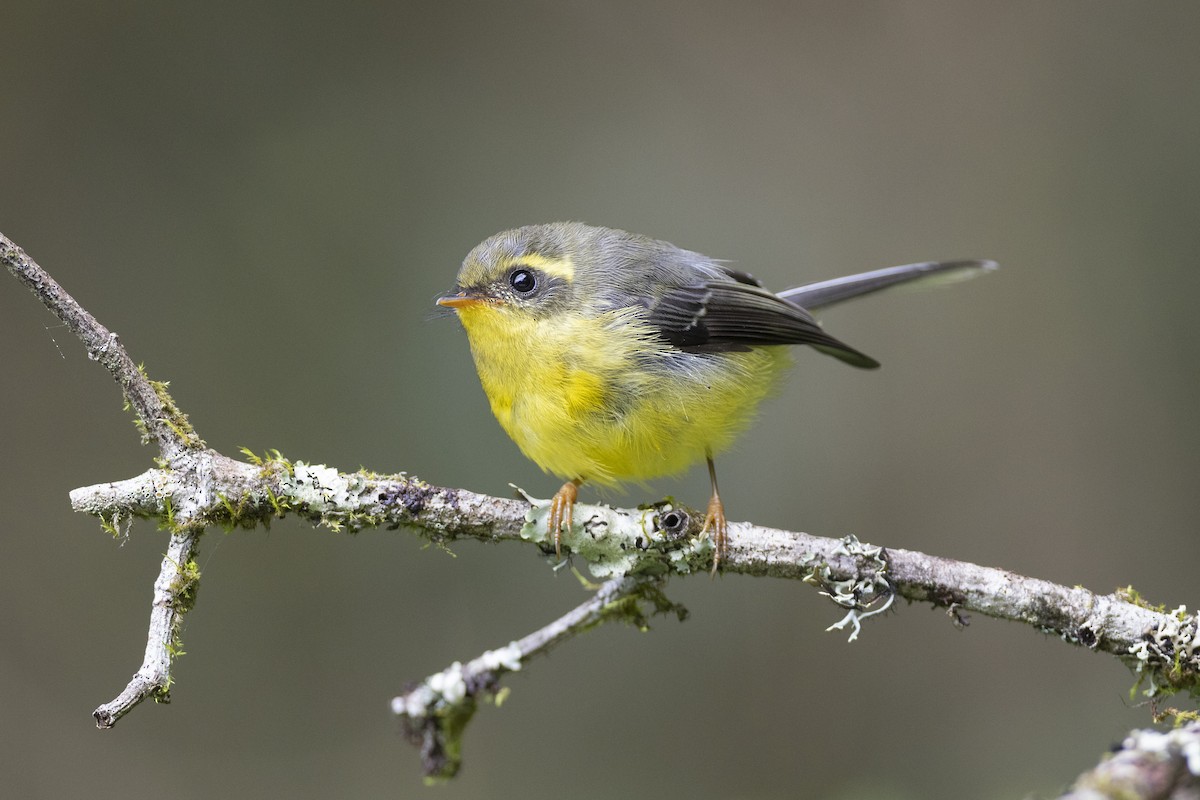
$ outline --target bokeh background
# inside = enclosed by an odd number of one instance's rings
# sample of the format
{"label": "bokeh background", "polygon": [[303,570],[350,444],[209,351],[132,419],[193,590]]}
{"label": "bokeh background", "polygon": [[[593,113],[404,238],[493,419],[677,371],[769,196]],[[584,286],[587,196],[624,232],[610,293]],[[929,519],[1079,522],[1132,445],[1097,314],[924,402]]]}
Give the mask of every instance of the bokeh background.
{"label": "bokeh background", "polygon": [[[569,218],[644,232],[736,263],[773,287],[931,258],[994,257],[1002,272],[941,291],[875,297],[828,313],[828,329],[885,363],[872,374],[802,351],[791,381],[719,467],[731,518],[925,551],[1106,592],[1131,583],[1156,603],[1197,603],[1200,344],[1193,305],[1200,294],[1200,11],[1194,3],[584,3],[6,3],[0,15],[0,230],[21,244],[171,388],[207,442],[230,455],[241,445],[349,468],[413,472],[435,483],[507,495],[511,481],[545,497],[558,484],[524,459],[491,419],[457,322],[430,314],[467,250],[497,229]],[[143,522],[122,545],[67,507],[70,488],[135,475],[152,465],[109,378],[17,282],[0,275],[0,506],[5,510],[0,552],[0,783],[8,797],[437,797],[1005,798],[1053,795],[1151,711],[1128,701],[1132,677],[1122,665],[1024,627],[978,618],[962,633],[939,611],[904,605],[853,644],[823,629],[841,614],[805,585],[732,576],[673,581],[668,592],[693,612],[684,624],[660,618],[648,635],[613,625],[571,643],[512,678],[508,704],[481,710],[466,738],[466,768],[451,786],[428,789],[387,705],[404,683],[527,633],[584,600],[584,590],[526,547],[457,543],[453,557],[402,531],[337,535],[289,520],[264,531],[208,534],[200,558],[204,576],[171,706],[142,706],[110,732],[95,731],[89,712],[118,691],[139,663],[164,534]],[[626,505],[671,494],[701,505],[707,482],[701,471],[609,498]]]}

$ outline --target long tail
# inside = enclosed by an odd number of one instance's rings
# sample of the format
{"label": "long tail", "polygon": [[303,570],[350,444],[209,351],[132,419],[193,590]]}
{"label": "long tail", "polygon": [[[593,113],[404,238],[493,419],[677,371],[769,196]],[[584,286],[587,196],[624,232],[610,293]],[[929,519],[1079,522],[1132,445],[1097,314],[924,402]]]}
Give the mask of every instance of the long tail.
{"label": "long tail", "polygon": [[968,279],[998,267],[997,262],[986,260],[963,260],[946,262],[927,262],[891,267],[830,280],[812,283],[780,292],[778,296],[807,310],[813,310],[910,282],[931,286]]}

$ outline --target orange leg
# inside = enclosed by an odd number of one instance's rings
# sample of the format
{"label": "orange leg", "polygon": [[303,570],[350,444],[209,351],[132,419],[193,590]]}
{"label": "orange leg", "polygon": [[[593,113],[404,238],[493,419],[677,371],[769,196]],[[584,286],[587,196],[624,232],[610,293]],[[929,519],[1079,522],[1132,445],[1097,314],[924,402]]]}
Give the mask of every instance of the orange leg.
{"label": "orange leg", "polygon": [[711,530],[714,543],[714,551],[712,573],[715,576],[719,570],[720,564],[728,549],[728,527],[723,504],[719,496],[714,462],[710,454],[707,461],[712,489],[712,494],[707,507],[707,512],[701,533]]}
{"label": "orange leg", "polygon": [[549,533],[553,535],[556,557],[561,558],[561,535],[564,524],[569,533],[573,520],[573,509],[578,497],[578,487],[582,482],[582,478],[564,483],[552,499],[549,516]]}

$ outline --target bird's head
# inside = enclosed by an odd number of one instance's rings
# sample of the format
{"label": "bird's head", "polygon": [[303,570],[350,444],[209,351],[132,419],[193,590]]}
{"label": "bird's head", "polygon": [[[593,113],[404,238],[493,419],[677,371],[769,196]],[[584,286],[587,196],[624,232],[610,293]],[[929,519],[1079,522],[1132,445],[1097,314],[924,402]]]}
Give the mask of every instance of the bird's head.
{"label": "bird's head", "polygon": [[482,242],[469,253],[459,271],[454,292],[438,299],[438,305],[454,309],[465,322],[475,315],[502,313],[533,319],[542,318],[564,311],[574,301],[580,269],[586,269],[586,261],[582,257],[589,242],[589,227],[573,223],[553,223],[524,227],[499,233]]}

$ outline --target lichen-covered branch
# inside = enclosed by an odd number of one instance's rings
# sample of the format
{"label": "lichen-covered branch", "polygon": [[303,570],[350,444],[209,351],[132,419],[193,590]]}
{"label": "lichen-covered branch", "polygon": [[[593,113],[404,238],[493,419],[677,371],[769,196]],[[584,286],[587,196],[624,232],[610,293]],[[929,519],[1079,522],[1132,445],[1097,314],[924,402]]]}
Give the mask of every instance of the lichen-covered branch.
{"label": "lichen-covered branch", "polygon": [[[0,262],[82,341],[90,358],[102,364],[117,381],[129,407],[133,410],[144,442],[155,442],[164,465],[184,473],[194,472],[197,455],[205,453],[204,444],[167,392],[167,383],[152,381],[127,353],[116,334],[105,328],[17,245],[0,232]],[[177,511],[168,504],[166,517],[173,536],[156,581],[145,660],[126,689],[116,699],[93,712],[99,726],[106,729],[141,700],[152,695],[162,701],[169,700],[170,664],[179,650],[178,634],[183,616],[190,607],[198,578],[192,559],[204,527],[188,513],[193,506],[203,505],[203,497],[184,501]],[[162,519],[163,502],[158,498],[142,498],[145,509],[154,509]],[[109,511],[109,523],[115,532],[121,521],[118,509]]]}
{"label": "lichen-covered branch", "polygon": [[1191,723],[1169,731],[1135,730],[1095,768],[1081,776],[1067,794],[1061,796],[1059,800],[1195,800],[1200,797],[1200,721]]}
{"label": "lichen-covered branch", "polygon": [[183,617],[194,602],[200,573],[194,559],[199,537],[184,533],[174,533],[171,537],[159,576],[155,582],[149,633],[143,664],[123,691],[113,700],[97,708],[93,713],[99,728],[108,728],[143,700],[152,697],[161,702],[169,702],[171,660],[182,652],[179,632]]}
{"label": "lichen-covered branch", "polygon": [[[881,609],[892,595],[947,608],[956,624],[965,624],[967,614],[974,613],[1023,623],[1060,636],[1067,642],[1120,657],[1145,679],[1149,695],[1200,686],[1200,653],[1197,649],[1196,616],[1182,607],[1172,611],[1148,605],[1129,589],[1106,595],[992,568],[906,550],[871,547],[852,538],[834,539],[740,523],[730,523],[730,546],[722,570],[746,575],[798,579],[814,584],[849,614],[844,623],[856,629],[863,618]],[[432,485],[408,475],[380,475],[368,472],[341,473],[331,468],[271,458],[248,464],[213,454],[205,457],[205,468],[186,473],[159,468],[127,481],[78,489],[71,493],[73,507],[110,521],[135,515],[159,518],[189,502],[189,517],[210,524],[251,526],[290,513],[335,530],[405,526],[435,542],[467,537],[489,541],[524,540],[551,551],[546,535],[547,501],[503,499]],[[711,542],[699,533],[701,515],[665,504],[631,510],[580,504],[575,513],[576,527],[564,534],[563,545],[598,577],[682,575],[705,571],[711,563]]]}
{"label": "lichen-covered branch", "polygon": [[548,625],[500,648],[488,651],[465,664],[456,661],[446,669],[429,677],[392,701],[392,710],[402,721],[406,737],[420,748],[423,771],[428,779],[445,779],[455,776],[461,764],[461,737],[480,700],[499,703],[504,694],[499,681],[506,673],[520,670],[529,659],[602,622],[620,618],[645,630],[648,604],[650,613],[673,612],[683,619],[687,610],[670,602],[662,595],[658,581],[652,578],[627,576],[608,580],[587,601]]}
{"label": "lichen-covered branch", "polygon": [[[0,233],[0,261],[84,342],[90,357],[103,363],[118,381],[145,437],[159,447],[158,466],[130,479],[72,490],[72,508],[97,516],[108,531],[121,532],[133,518],[153,519],[172,536],[156,582],[144,662],[122,694],[94,712],[99,726],[108,727],[146,697],[168,700],[172,660],[180,653],[179,623],[194,601],[199,575],[194,559],[200,535],[208,525],[252,527],[291,514],[335,530],[403,526],[435,542],[460,538],[523,541],[551,554],[555,548],[547,539],[547,501],[503,499],[432,485],[408,475],[382,475],[365,471],[343,473],[327,466],[288,461],[277,453],[239,461],[207,448],[168,394],[165,383],[151,381],[126,353],[116,336],[98,323],[17,246]],[[909,551],[863,544],[853,537],[834,539],[734,522],[722,570],[750,575],[798,579],[813,584],[846,613],[833,628],[850,628],[852,641],[866,618],[886,611],[896,597],[946,608],[954,624],[966,625],[969,612],[1020,622],[1062,637],[1068,643],[1117,656],[1135,670],[1149,697],[1200,687],[1197,618],[1182,605],[1172,611],[1145,603],[1132,589],[1101,595],[995,569]],[[470,716],[445,704],[463,687],[463,697],[492,693],[500,673],[517,667],[532,654],[612,614],[623,599],[669,606],[656,587],[667,576],[707,572],[714,552],[695,512],[663,503],[633,510],[579,504],[561,544],[597,576],[609,579],[600,593],[563,619],[521,641],[426,681],[423,688],[398,700],[410,722],[435,720],[438,730],[417,726],[423,745],[432,729],[432,751],[441,749],[439,774],[448,774],[457,756],[447,752]]]}

